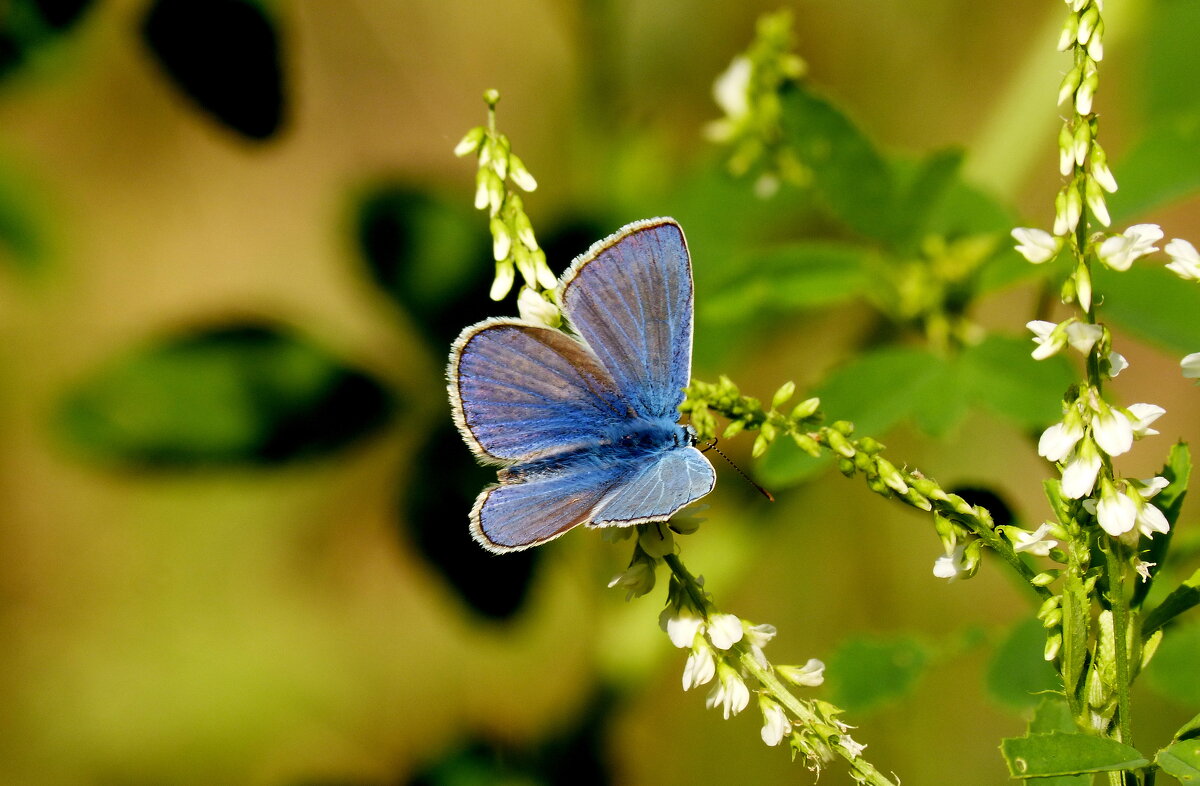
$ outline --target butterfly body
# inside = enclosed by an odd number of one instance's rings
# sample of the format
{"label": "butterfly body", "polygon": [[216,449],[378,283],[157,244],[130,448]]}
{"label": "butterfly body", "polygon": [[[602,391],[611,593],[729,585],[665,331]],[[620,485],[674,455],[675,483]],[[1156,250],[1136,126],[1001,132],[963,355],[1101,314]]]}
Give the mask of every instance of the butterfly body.
{"label": "butterfly body", "polygon": [[690,431],[679,423],[679,406],[691,373],[692,289],[690,262],[680,228],[667,218],[634,223],[596,245],[573,263],[561,282],[557,296],[575,335],[518,320],[492,319],[466,329],[456,341],[449,360],[450,395],[456,422],[466,441],[481,460],[500,465],[499,482],[480,493],[471,515],[473,536],[492,551],[518,550],[550,540],[575,526],[620,526],[666,520],[682,507],[710,492],[716,482],[712,467],[693,445]]}

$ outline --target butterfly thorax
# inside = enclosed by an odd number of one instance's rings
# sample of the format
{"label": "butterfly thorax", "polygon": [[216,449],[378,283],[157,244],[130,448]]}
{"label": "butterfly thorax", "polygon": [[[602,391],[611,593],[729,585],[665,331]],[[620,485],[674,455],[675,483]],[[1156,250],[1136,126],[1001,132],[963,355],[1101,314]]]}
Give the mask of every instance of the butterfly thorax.
{"label": "butterfly thorax", "polygon": [[640,418],[621,421],[613,425],[599,441],[589,444],[584,444],[550,455],[543,456],[508,467],[500,471],[500,481],[507,483],[527,481],[543,475],[557,473],[567,468],[576,468],[587,464],[638,463],[637,459],[649,457],[674,448],[690,445],[692,440],[686,428],[664,417],[652,420]]}

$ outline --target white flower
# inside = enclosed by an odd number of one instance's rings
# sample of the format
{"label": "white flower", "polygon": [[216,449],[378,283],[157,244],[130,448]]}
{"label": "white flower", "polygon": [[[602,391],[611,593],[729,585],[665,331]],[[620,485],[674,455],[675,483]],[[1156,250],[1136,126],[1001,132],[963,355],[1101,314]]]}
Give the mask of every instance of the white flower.
{"label": "white flower", "polygon": [[1082,354],[1087,355],[1095,344],[1103,337],[1103,326],[1075,321],[1067,323],[1065,331],[1067,341],[1071,346]]}
{"label": "white flower", "polygon": [[1123,234],[1111,236],[1101,243],[1098,253],[1100,260],[1109,268],[1120,271],[1128,270],[1134,261],[1142,256],[1158,250],[1153,244],[1164,236],[1160,226],[1153,224],[1139,224],[1129,227]]}
{"label": "white flower", "polygon": [[1062,240],[1041,229],[1017,227],[1011,231],[1011,236],[1019,243],[1014,249],[1032,264],[1041,264],[1053,258],[1060,251]]}
{"label": "white flower", "polygon": [[688,648],[692,647],[697,633],[703,629],[704,621],[691,607],[684,607],[676,609],[668,607],[660,618],[660,626],[665,630],[673,644],[679,648]]}
{"label": "white flower", "polygon": [[818,659],[811,658],[801,667],[787,665],[774,667],[776,671],[781,676],[796,686],[814,687],[823,684],[823,673],[826,665]]}
{"label": "white flower", "polygon": [[1167,533],[1171,527],[1165,516],[1156,506],[1143,500],[1135,503],[1137,509],[1136,518],[1136,525],[1139,532],[1146,537],[1153,537],[1153,533]]}
{"label": "white flower", "polygon": [[1108,356],[1109,366],[1108,375],[1112,378],[1116,378],[1122,371],[1128,367],[1128,362],[1124,356],[1117,352],[1113,352]]}
{"label": "white flower", "polygon": [[752,653],[756,659],[765,669],[769,665],[762,648],[773,639],[777,632],[776,628],[769,624],[760,624],[752,626],[744,625],[745,639],[749,645]]}
{"label": "white flower", "polygon": [[1027,327],[1034,333],[1034,341],[1037,347],[1032,353],[1032,357],[1037,360],[1041,360],[1056,354],[1066,345],[1066,338],[1065,329],[1060,330],[1058,324],[1042,320],[1035,320],[1027,323]]}
{"label": "white flower", "polygon": [[742,54],[733,59],[725,71],[716,78],[713,87],[713,98],[720,108],[731,118],[737,119],[749,113],[749,89],[753,73],[753,65],[750,59]]}
{"label": "white flower", "polygon": [[1099,525],[1110,535],[1116,537],[1131,531],[1137,522],[1138,512],[1137,504],[1128,496],[1116,490],[1112,484],[1105,482],[1102,487],[1100,499],[1096,506],[1096,514]]}
{"label": "white flower", "polygon": [[1155,567],[1157,563],[1146,562],[1140,559],[1135,558],[1134,563],[1135,570],[1141,578],[1142,582],[1144,583],[1150,579],[1150,568]]}
{"label": "white flower", "polygon": [[1191,379],[1200,379],[1200,353],[1193,353],[1186,356],[1182,359],[1180,364],[1182,369],[1183,377]]}
{"label": "white flower", "polygon": [[1057,542],[1054,538],[1048,537],[1054,527],[1051,523],[1045,522],[1037,530],[1031,533],[1016,527],[1010,527],[1005,530],[1013,545],[1014,551],[1019,552],[1027,551],[1038,556],[1046,557]]}
{"label": "white flower", "polygon": [[1118,189],[1118,185],[1106,161],[1098,159],[1093,161],[1090,168],[1090,172],[1093,179],[1099,186],[1109,193],[1115,193]]}
{"label": "white flower", "polygon": [[1092,431],[1093,437],[1100,448],[1110,456],[1116,456],[1124,454],[1131,448],[1134,436],[1133,425],[1126,415],[1103,401],[1098,401],[1097,406],[1097,412],[1092,421]]}
{"label": "white flower", "polygon": [[1164,250],[1170,256],[1172,261],[1165,266],[1183,280],[1200,281],[1200,254],[1190,242],[1176,238],[1167,243]]}
{"label": "white flower", "polygon": [[727,719],[739,713],[748,705],[749,697],[749,690],[740,676],[731,668],[722,663],[718,668],[720,679],[708,695],[706,699],[706,708],[711,709],[721,706],[723,710],[723,717]]}
{"label": "white flower", "polygon": [[777,703],[764,697],[760,697],[760,705],[764,718],[764,724],[761,730],[761,736],[765,744],[772,747],[780,744],[791,728],[791,722],[782,707]]}
{"label": "white flower", "polygon": [[1065,459],[1084,435],[1085,428],[1076,410],[1072,409],[1068,413],[1063,422],[1055,423],[1044,431],[1039,439],[1038,448],[1038,454],[1055,463]]}
{"label": "white flower", "polygon": [[607,585],[611,588],[619,585],[627,590],[626,601],[648,594],[653,588],[656,580],[654,562],[640,559],[634,562],[623,572],[615,576]]}
{"label": "white flower", "polygon": [[712,680],[715,674],[716,666],[711,649],[700,640],[692,650],[686,662],[682,680],[684,691],[706,684]]}
{"label": "white flower", "polygon": [[1138,492],[1142,499],[1147,500],[1152,498],[1169,485],[1169,481],[1164,476],[1157,476],[1147,479],[1131,480],[1129,482]]}
{"label": "white flower", "polygon": [[858,743],[848,735],[842,734],[838,740],[838,745],[846,751],[853,758],[858,758],[868,745]]}
{"label": "white flower", "polygon": [[964,557],[965,547],[958,545],[947,551],[947,553],[936,559],[933,568],[934,577],[947,579],[953,582],[966,568]]}
{"label": "white flower", "polygon": [[557,327],[561,322],[561,315],[557,307],[542,296],[527,286],[523,286],[520,290],[518,297],[518,308],[521,319],[536,324]]}
{"label": "white flower", "polygon": [[1068,499],[1078,499],[1090,494],[1094,486],[1103,462],[1092,441],[1084,440],[1077,450],[1073,452],[1063,470],[1061,483],[1063,496]]}
{"label": "white flower", "polygon": [[744,634],[742,622],[736,615],[725,613],[718,613],[710,616],[708,628],[708,636],[713,645],[721,650],[727,650],[734,644],[741,640]]}
{"label": "white flower", "polygon": [[1151,429],[1150,425],[1165,413],[1165,409],[1157,405],[1146,403],[1136,403],[1128,406],[1128,411],[1135,419],[1132,425],[1133,436],[1139,439],[1146,436],[1150,436],[1160,434],[1157,430]]}

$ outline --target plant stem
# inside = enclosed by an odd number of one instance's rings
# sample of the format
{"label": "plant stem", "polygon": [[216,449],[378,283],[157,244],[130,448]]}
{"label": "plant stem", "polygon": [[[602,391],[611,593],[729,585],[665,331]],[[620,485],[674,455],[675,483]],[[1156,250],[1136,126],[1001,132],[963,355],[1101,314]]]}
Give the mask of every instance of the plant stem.
{"label": "plant stem", "polygon": [[1128,631],[1130,610],[1125,585],[1125,562],[1116,553],[1118,545],[1114,544],[1105,550],[1109,587],[1109,599],[1113,613],[1114,645],[1116,664],[1116,687],[1118,710],[1118,740],[1132,746],[1132,737],[1130,713],[1130,671],[1128,643]]}

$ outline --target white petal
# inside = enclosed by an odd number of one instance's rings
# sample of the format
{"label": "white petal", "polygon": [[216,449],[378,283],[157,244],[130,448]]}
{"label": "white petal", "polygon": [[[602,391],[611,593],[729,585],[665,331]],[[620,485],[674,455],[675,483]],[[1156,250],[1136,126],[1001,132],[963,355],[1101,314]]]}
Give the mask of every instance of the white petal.
{"label": "white petal", "polygon": [[734,675],[727,684],[724,717],[727,719],[745,709],[749,701],[749,690],[742,679]]}
{"label": "white petal", "polygon": [[753,65],[749,58],[739,55],[733,59],[729,66],[714,82],[713,91],[714,100],[726,114],[734,118],[739,118],[749,113],[749,100],[748,91],[752,77]]}
{"label": "white petal", "polygon": [[1101,404],[1101,409],[1092,422],[1092,431],[1094,439],[1101,449],[1110,456],[1116,456],[1124,454],[1131,448],[1133,439],[1133,430],[1132,423],[1123,413],[1105,404]]}
{"label": "white petal", "polygon": [[1195,281],[1200,280],[1200,254],[1190,242],[1176,238],[1167,243],[1164,249],[1173,261],[1165,266],[1181,278]]}
{"label": "white petal", "polygon": [[1038,339],[1045,340],[1057,326],[1057,323],[1041,320],[1035,320],[1027,323],[1026,327],[1032,331]]}
{"label": "white petal", "polygon": [[1164,477],[1160,476],[1156,476],[1152,478],[1134,481],[1142,498],[1147,500],[1152,498],[1169,485],[1169,481]]}
{"label": "white petal", "polygon": [[1060,247],[1059,239],[1041,229],[1019,227],[1012,230],[1011,235],[1019,243],[1014,249],[1033,264],[1041,264],[1052,258],[1057,254]]}
{"label": "white petal", "polygon": [[1062,478],[1062,492],[1064,497],[1068,499],[1079,499],[1091,493],[1102,465],[1102,461],[1099,455],[1092,451],[1087,451],[1087,456],[1082,456],[1077,453],[1067,464],[1063,471]]}
{"label": "white petal", "polygon": [[1127,408],[1135,420],[1132,425],[1134,436],[1139,437],[1158,434],[1158,432],[1148,427],[1165,413],[1165,409],[1157,405],[1146,403],[1134,403]]}
{"label": "white petal", "polygon": [[965,548],[961,546],[955,546],[952,552],[944,555],[935,560],[933,571],[935,577],[953,580],[964,570],[963,559]]}
{"label": "white petal", "polygon": [[765,744],[772,746],[778,746],[792,726],[782,707],[774,702],[763,702],[764,725],[761,730],[761,736]]}
{"label": "white petal", "polygon": [[1193,353],[1184,357],[1180,363],[1184,377],[1192,379],[1200,379],[1200,353]]}
{"label": "white petal", "polygon": [[1116,352],[1112,352],[1109,356],[1109,376],[1114,379],[1124,370],[1129,366],[1128,362],[1124,356]]}
{"label": "white petal", "polygon": [[1169,532],[1169,523],[1162,512],[1154,504],[1144,503],[1138,507],[1136,519],[1139,531],[1148,537],[1152,537],[1154,532],[1165,533]]}
{"label": "white petal", "polygon": [[711,651],[706,646],[699,649],[695,649],[690,653],[686,663],[683,678],[683,690],[687,691],[691,688],[700,686],[709,683],[715,674],[715,662]]}
{"label": "white petal", "polygon": [[691,609],[685,608],[679,610],[676,614],[668,619],[666,623],[666,631],[674,646],[681,648],[690,648],[693,644],[696,634],[701,628],[703,624],[703,619],[695,614]]}
{"label": "white petal", "polygon": [[744,632],[741,620],[734,614],[720,613],[711,616],[709,621],[708,634],[710,640],[717,649],[727,650],[735,643],[742,639]]}
{"label": "white petal", "polygon": [[1075,349],[1085,355],[1089,353],[1091,349],[1103,336],[1103,328],[1099,325],[1080,322],[1071,322],[1066,329],[1067,342]]}
{"label": "white petal", "polygon": [[1038,445],[1038,453],[1050,461],[1056,462],[1062,461],[1075,446],[1084,433],[1082,427],[1070,428],[1064,423],[1056,423],[1045,430],[1040,437]]}
{"label": "white petal", "polygon": [[1107,533],[1115,537],[1123,534],[1132,530],[1136,522],[1138,512],[1136,503],[1126,495],[1115,491],[1103,496],[1097,505],[1097,518],[1100,525]]}

